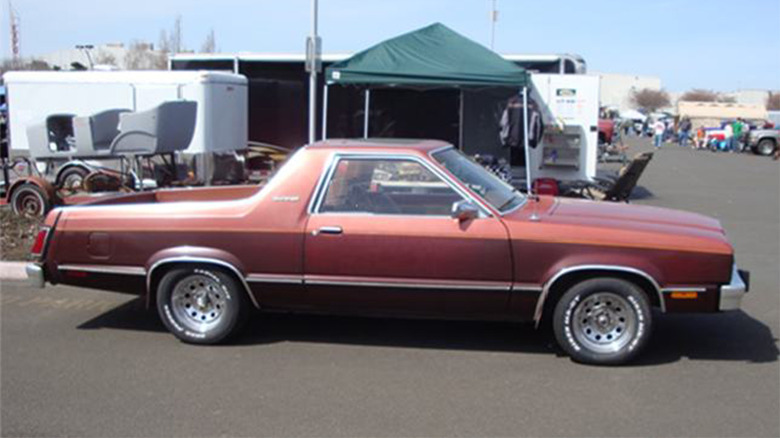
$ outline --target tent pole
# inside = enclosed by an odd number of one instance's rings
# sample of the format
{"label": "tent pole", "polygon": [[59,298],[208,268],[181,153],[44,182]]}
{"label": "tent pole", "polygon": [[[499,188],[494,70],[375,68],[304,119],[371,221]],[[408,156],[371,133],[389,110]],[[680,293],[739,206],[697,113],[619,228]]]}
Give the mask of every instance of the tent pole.
{"label": "tent pole", "polygon": [[328,103],[328,92],[329,88],[327,82],[323,88],[323,98],[322,121],[322,140],[327,139],[327,125]]}
{"label": "tent pole", "polygon": [[364,94],[364,122],[363,137],[368,139],[369,127],[369,120],[370,98],[370,89],[366,88]]}
{"label": "tent pole", "polygon": [[463,151],[463,136],[464,128],[463,130],[464,118],[464,93],[462,89],[460,90],[459,113],[459,137],[458,141],[459,141],[458,149]]}
{"label": "tent pole", "polygon": [[523,89],[523,111],[524,147],[525,159],[526,181],[526,187],[529,197],[532,193],[531,166],[529,144],[528,137],[529,133],[528,118],[528,89],[526,85]]}

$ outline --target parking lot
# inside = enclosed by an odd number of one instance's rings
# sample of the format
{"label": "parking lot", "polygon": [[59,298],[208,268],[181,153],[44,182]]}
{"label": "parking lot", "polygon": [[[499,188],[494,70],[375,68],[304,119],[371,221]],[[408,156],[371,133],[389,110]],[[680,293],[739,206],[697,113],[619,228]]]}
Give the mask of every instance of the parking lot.
{"label": "parking lot", "polygon": [[[770,158],[690,150],[669,145],[658,151],[641,179],[634,203],[690,210],[719,218],[735,246],[739,265],[752,272],[751,289],[741,311],[717,315],[659,315],[650,345],[637,362],[623,367],[581,366],[562,356],[551,337],[524,325],[469,322],[419,321],[288,315],[260,315],[251,322],[246,334],[231,345],[214,347],[186,346],[167,333],[154,312],[145,310],[141,301],[128,296],[60,286],[36,291],[19,282],[3,281],[0,299],[2,318],[0,341],[2,436],[780,436],[780,366],[777,359],[780,324],[780,166]],[[632,152],[650,149],[649,140],[631,138]]]}

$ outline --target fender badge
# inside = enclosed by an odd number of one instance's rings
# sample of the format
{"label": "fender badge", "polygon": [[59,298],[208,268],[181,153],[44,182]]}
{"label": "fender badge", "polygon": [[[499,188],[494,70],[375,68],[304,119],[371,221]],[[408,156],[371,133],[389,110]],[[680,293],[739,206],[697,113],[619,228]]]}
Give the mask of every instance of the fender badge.
{"label": "fender badge", "polygon": [[278,202],[298,202],[299,200],[299,196],[274,196],[271,201]]}

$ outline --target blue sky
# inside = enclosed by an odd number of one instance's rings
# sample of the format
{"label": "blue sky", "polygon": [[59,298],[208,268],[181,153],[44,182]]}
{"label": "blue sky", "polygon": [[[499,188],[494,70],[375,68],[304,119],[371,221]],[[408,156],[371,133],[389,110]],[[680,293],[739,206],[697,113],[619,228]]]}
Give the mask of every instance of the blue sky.
{"label": "blue sky", "polygon": [[[695,87],[726,91],[749,88],[780,88],[780,0],[707,1],[561,0],[530,1],[498,0],[499,18],[496,30],[496,51],[516,53],[578,53],[586,59],[590,71],[639,74],[660,76],[667,90],[682,91]],[[131,1],[61,0],[13,0],[14,7],[21,17],[22,50],[25,57],[87,43],[124,42],[140,39],[156,42],[161,29],[170,29],[177,14],[183,17],[184,41],[187,48],[198,49],[210,29],[214,29],[218,46],[222,51],[283,52],[301,52],[310,23],[310,0],[135,0]],[[483,44],[490,45],[489,0],[320,0],[320,31],[326,52],[345,52],[361,50],[382,40],[438,21]],[[0,26],[3,57],[9,57],[8,4],[3,0]]]}

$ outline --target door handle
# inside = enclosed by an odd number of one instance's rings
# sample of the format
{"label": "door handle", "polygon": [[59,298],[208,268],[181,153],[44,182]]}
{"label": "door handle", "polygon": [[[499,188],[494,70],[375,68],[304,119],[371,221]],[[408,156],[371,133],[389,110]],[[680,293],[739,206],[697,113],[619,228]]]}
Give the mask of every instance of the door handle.
{"label": "door handle", "polygon": [[316,236],[318,234],[332,234],[336,235],[338,234],[342,234],[343,230],[340,226],[323,226],[325,227],[320,227],[319,229],[312,232],[312,234]]}

